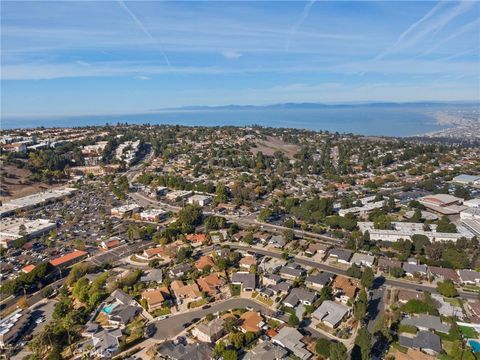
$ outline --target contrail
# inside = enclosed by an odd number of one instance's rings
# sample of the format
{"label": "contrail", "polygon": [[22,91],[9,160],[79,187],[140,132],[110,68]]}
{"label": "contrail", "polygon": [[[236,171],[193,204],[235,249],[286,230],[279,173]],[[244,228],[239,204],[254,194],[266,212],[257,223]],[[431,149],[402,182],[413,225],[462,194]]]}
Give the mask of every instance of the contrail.
{"label": "contrail", "polygon": [[161,43],[156,39],[152,36],[152,35],[139,19],[137,17],[128,7],[123,0],[118,0],[119,5],[121,6],[134,21],[137,25],[142,31],[159,49],[164,58],[165,61],[168,66],[171,66],[171,64],[168,57],[164,51]]}
{"label": "contrail", "polygon": [[[405,31],[400,35],[395,44],[375,58],[377,60],[382,58],[386,55],[397,50],[398,47],[413,46],[419,41],[429,35],[432,36],[436,34],[455,18],[467,11],[475,2],[462,1],[453,9],[448,9],[436,17],[438,10],[448,3],[446,2],[442,2],[438,3],[424,16],[419,20],[413,24]],[[426,26],[422,28],[423,23],[432,18],[434,18],[432,22]]]}
{"label": "contrail", "polygon": [[420,56],[424,56],[429,54],[445,43],[446,43],[459,36],[463,34],[472,30],[478,30],[480,27],[480,19],[476,19],[476,20],[466,24],[460,28],[457,32],[454,33],[437,43],[433,46],[420,55]]}
{"label": "contrail", "polygon": [[290,45],[292,40],[295,36],[298,30],[301,26],[302,24],[308,16],[312,7],[316,1],[317,0],[310,0],[305,6],[303,9],[301,14],[299,18],[292,28],[286,42],[285,50],[288,52],[290,48]]}

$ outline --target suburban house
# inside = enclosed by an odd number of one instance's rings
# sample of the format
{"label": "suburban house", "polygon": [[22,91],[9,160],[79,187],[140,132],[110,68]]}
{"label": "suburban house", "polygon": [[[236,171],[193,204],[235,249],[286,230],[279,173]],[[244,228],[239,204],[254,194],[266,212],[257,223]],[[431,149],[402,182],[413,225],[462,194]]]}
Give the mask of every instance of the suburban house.
{"label": "suburban house", "polygon": [[471,285],[476,285],[480,283],[480,272],[479,272],[472,270],[458,270],[458,275],[462,284]]}
{"label": "suburban house", "polygon": [[404,263],[402,268],[405,272],[405,275],[412,277],[416,274],[417,274],[423,277],[427,276],[427,266],[423,264],[413,264],[410,262],[406,263]]}
{"label": "suburban house", "polygon": [[264,341],[258,343],[255,347],[248,351],[248,352],[243,358],[243,360],[279,360],[287,358],[287,351],[281,347],[272,343],[269,341]]}
{"label": "suburban house", "polygon": [[374,263],[375,259],[375,257],[371,255],[359,253],[354,253],[350,261],[351,264],[355,264],[359,266],[365,266],[372,267]]}
{"label": "suburban house", "polygon": [[398,292],[397,297],[399,302],[403,303],[407,303],[409,300],[413,300],[414,299],[423,301],[424,299],[424,294],[425,293],[412,290],[400,289]]}
{"label": "suburban house", "polygon": [[241,285],[241,290],[244,291],[254,291],[256,287],[256,275],[252,273],[246,272],[237,272],[232,274],[231,279],[231,283],[235,285]]}
{"label": "suburban house", "polygon": [[429,266],[428,269],[430,274],[436,279],[440,281],[450,280],[454,282],[458,282],[458,276],[456,272],[452,269],[434,266]]}
{"label": "suburban house", "polygon": [[310,243],[309,245],[305,251],[305,253],[312,256],[316,254],[322,255],[326,255],[325,254],[329,248],[329,246],[327,245],[315,242],[314,243]]}
{"label": "suburban house", "polygon": [[350,308],[342,304],[339,304],[329,300],[326,300],[312,313],[312,317],[323,323],[329,327],[334,328],[338,326],[342,321],[350,312]]}
{"label": "suburban house", "polygon": [[280,282],[275,285],[269,285],[268,288],[278,294],[278,293],[287,294],[290,290],[292,286],[292,285],[285,281],[281,281],[283,282]]}
{"label": "suburban house", "polygon": [[141,276],[140,281],[143,282],[149,283],[150,282],[154,282],[161,283],[163,280],[163,274],[161,269],[153,269],[149,271],[145,275]]}
{"label": "suburban house", "polygon": [[283,301],[284,305],[292,308],[296,307],[298,303],[302,303],[304,305],[310,305],[314,302],[316,297],[316,293],[302,288],[293,288],[289,294]]}
{"label": "suburban house", "polygon": [[350,264],[350,260],[352,256],[353,252],[348,250],[337,248],[335,248],[331,250],[329,254],[329,258],[335,260],[340,263],[345,264]]}
{"label": "suburban house", "polygon": [[399,342],[401,346],[409,348],[421,350],[431,355],[436,355],[442,351],[440,337],[437,335],[428,331],[420,331],[415,334],[401,333],[399,336]]}
{"label": "suburban house", "polygon": [[282,235],[274,235],[270,238],[269,243],[269,244],[277,248],[282,248],[286,245],[286,241]]}
{"label": "suburban house", "polygon": [[305,274],[305,270],[301,268],[296,268],[285,266],[283,266],[279,271],[279,275],[283,278],[285,279],[294,280],[299,278]]}
{"label": "suburban house", "polygon": [[402,268],[402,262],[384,257],[379,257],[378,260],[377,265],[379,269],[383,272],[387,272],[391,269],[396,268]]}
{"label": "suburban house", "polygon": [[183,276],[185,273],[189,272],[192,268],[190,264],[180,264],[170,269],[169,273],[171,277],[176,278]]}
{"label": "suburban house", "polygon": [[155,247],[147,249],[145,249],[141,255],[138,255],[141,259],[150,260],[157,258],[163,258],[167,256],[167,250],[165,247],[161,246],[162,247]]}
{"label": "suburban house", "polygon": [[279,276],[274,274],[271,274],[267,273],[262,276],[262,284],[265,286],[271,285],[275,285],[284,280]]}
{"label": "suburban house", "polygon": [[119,329],[107,329],[91,334],[91,342],[86,343],[92,346],[91,355],[102,358],[111,358],[118,350],[120,343],[119,339],[122,337],[122,331]]}
{"label": "suburban house", "polygon": [[337,275],[332,285],[334,292],[336,298],[340,301],[346,304],[350,300],[354,300],[356,296],[358,290],[358,286],[350,279],[341,275]]}
{"label": "suburban house", "polygon": [[171,288],[179,304],[185,303],[189,303],[193,301],[199,300],[203,297],[199,288],[196,283],[185,285],[181,280],[174,280],[170,285]]}
{"label": "suburban house", "polygon": [[189,234],[185,237],[187,241],[192,243],[192,246],[199,246],[208,242],[209,240],[208,236],[205,234],[202,233],[198,234]]}
{"label": "suburban house", "polygon": [[264,324],[262,316],[258,312],[252,311],[248,311],[244,313],[243,313],[240,318],[241,322],[240,326],[241,330],[245,333],[250,331],[255,333],[261,330],[261,329]]}
{"label": "suburban house", "polygon": [[244,269],[248,270],[252,267],[251,266],[257,265],[257,261],[255,257],[253,256],[246,256],[239,260],[239,266]]}
{"label": "suburban house", "polygon": [[401,321],[401,325],[407,325],[414,326],[418,329],[427,331],[428,330],[433,330],[447,334],[449,333],[450,329],[450,325],[442,322],[440,318],[441,317],[424,314],[414,317],[406,318]]}
{"label": "suburban house", "polygon": [[281,267],[285,266],[287,262],[286,260],[278,259],[273,257],[268,260],[264,257],[261,262],[261,266],[265,273],[266,272],[272,273],[278,271]]}
{"label": "suburban house", "polygon": [[163,288],[153,289],[148,289],[143,292],[142,291],[141,298],[146,300],[148,307],[148,311],[151,312],[156,310],[162,308],[167,296],[166,295],[170,293],[166,287],[161,287]]}
{"label": "suburban house", "polygon": [[207,323],[201,323],[194,327],[192,331],[192,335],[198,339],[198,340],[203,342],[212,343],[216,341],[224,335],[225,331],[224,326],[225,322],[222,318],[217,318]]}
{"label": "suburban house", "polygon": [[108,319],[109,324],[123,328],[142,312],[142,308],[138,304],[132,297],[121,290],[117,288],[107,299],[104,304],[101,311]]}
{"label": "suburban house", "polygon": [[334,276],[334,274],[327,272],[321,272],[321,273],[313,275],[307,276],[305,280],[305,286],[315,290],[321,290],[324,286],[329,285],[332,280]]}
{"label": "suburban house", "polygon": [[293,353],[297,357],[302,360],[306,360],[311,358],[312,354],[306,348],[305,344],[300,340],[304,337],[297,329],[290,327],[285,326],[281,329],[276,336],[272,338],[272,342],[279,345]]}
{"label": "suburban house", "polygon": [[218,293],[223,285],[225,285],[225,280],[221,278],[216,274],[215,273],[211,273],[211,274],[201,277],[197,279],[197,283],[202,291],[207,293],[210,295],[214,295]]}
{"label": "suburban house", "polygon": [[208,344],[204,342],[199,343],[187,344],[185,345],[182,343],[171,341],[167,341],[160,345],[157,350],[157,353],[160,359],[177,360],[203,360],[212,358],[212,347]]}
{"label": "suburban house", "polygon": [[200,257],[200,258],[195,264],[196,269],[201,271],[205,269],[205,268],[209,266],[211,269],[215,267],[215,264],[211,256],[207,255],[204,255]]}

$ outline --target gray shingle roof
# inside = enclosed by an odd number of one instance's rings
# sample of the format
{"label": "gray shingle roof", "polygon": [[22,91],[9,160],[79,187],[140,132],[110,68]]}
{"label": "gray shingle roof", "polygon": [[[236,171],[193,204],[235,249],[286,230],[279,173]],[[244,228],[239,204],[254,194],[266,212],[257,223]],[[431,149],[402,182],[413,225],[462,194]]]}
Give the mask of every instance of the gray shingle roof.
{"label": "gray shingle roof", "polygon": [[441,322],[441,320],[439,317],[431,315],[422,314],[416,317],[403,319],[401,324],[410,325],[420,328],[429,329],[439,331],[444,333],[448,333],[450,329],[450,325]]}
{"label": "gray shingle roof", "polygon": [[348,313],[349,309],[346,305],[339,304],[329,300],[325,300],[320,306],[320,307],[315,310],[312,315],[315,318],[322,321],[327,322],[335,326],[340,323],[344,316]]}
{"label": "gray shingle roof", "polygon": [[310,282],[314,284],[324,286],[328,284],[332,280],[333,276],[333,274],[328,272],[322,272],[322,273],[311,275],[306,278],[306,282]]}
{"label": "gray shingle roof", "polygon": [[410,336],[405,334],[399,335],[400,345],[405,347],[421,349],[432,350],[438,353],[442,351],[440,337],[437,335],[428,331],[420,331],[414,336]]}

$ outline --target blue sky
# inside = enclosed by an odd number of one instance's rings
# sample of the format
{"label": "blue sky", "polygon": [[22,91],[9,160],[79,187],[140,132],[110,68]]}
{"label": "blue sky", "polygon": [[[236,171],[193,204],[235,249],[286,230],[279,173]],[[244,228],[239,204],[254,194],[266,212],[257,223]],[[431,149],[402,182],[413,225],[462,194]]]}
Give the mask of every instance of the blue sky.
{"label": "blue sky", "polygon": [[304,2],[234,1],[222,2],[114,1],[2,2],[1,27],[1,54],[2,117],[138,113],[161,108],[191,105],[266,104],[285,102],[314,102],[331,103],[363,101],[475,100],[480,98],[480,3],[471,1],[458,2],[320,1]]}

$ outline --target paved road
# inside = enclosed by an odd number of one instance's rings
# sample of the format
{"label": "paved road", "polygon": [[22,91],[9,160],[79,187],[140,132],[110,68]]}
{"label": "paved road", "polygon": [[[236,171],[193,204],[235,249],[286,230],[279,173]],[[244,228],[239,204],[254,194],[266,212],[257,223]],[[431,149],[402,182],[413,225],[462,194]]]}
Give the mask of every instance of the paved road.
{"label": "paved road", "polygon": [[158,340],[165,340],[173,337],[185,330],[184,325],[192,321],[196,318],[200,319],[206,316],[206,315],[237,308],[243,308],[250,307],[256,311],[260,311],[265,315],[271,316],[275,313],[266,306],[256,302],[253,300],[245,298],[235,298],[233,299],[229,299],[213,305],[208,309],[203,309],[195,310],[180,314],[174,315],[169,318],[162,320],[153,321],[157,329],[154,338]]}
{"label": "paved road", "polygon": [[[435,287],[407,282],[398,280],[386,279],[382,277],[380,278],[383,282],[382,286],[387,285],[394,287],[412,290],[425,291],[432,293],[438,293]],[[347,272],[345,270],[302,258],[295,257],[295,262],[304,265],[319,269],[319,270],[326,271],[339,275],[347,276]],[[229,244],[231,248],[254,252],[255,253],[272,257],[281,258],[281,253],[271,251],[258,249],[253,247],[244,246],[233,244]],[[459,291],[459,296],[465,299],[477,300],[479,295],[462,291]]]}

